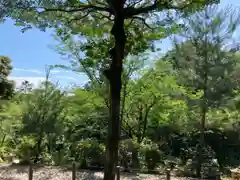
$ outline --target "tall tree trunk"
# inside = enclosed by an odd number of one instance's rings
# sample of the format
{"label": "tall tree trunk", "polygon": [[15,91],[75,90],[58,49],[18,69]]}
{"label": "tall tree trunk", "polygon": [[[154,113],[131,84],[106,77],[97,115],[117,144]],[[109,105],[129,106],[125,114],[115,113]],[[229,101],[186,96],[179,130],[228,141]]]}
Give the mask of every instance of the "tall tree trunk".
{"label": "tall tree trunk", "polygon": [[115,47],[110,50],[110,54],[112,59],[112,63],[111,64],[110,69],[105,71],[105,75],[108,79],[110,84],[110,116],[108,124],[108,133],[106,149],[106,158],[104,172],[104,180],[114,180],[115,178],[116,167],[118,160],[118,147],[120,136],[120,95],[122,84],[121,77],[123,66],[124,51],[125,47],[126,38],[124,28],[124,19],[123,8],[118,8],[120,9],[115,8],[116,12],[115,17],[114,24],[112,28],[111,33],[114,37],[115,41]]}
{"label": "tall tree trunk", "polygon": [[[197,158],[197,164],[196,173],[197,177],[201,177],[201,174],[202,164],[204,161],[204,155],[203,157],[205,141],[204,137],[205,135],[205,131],[206,115],[208,110],[208,106],[207,97],[208,97],[207,92],[207,88],[208,76],[207,72],[205,72],[203,78],[204,80],[203,95],[202,103],[201,108],[201,117],[200,134],[200,142],[197,151],[198,151]],[[205,58],[205,66],[207,65],[207,55]],[[207,68],[207,67],[204,68],[208,69]]]}
{"label": "tall tree trunk", "polygon": [[205,136],[204,138],[205,132],[205,126],[206,116],[207,108],[205,107],[203,107],[202,112],[201,122],[200,131],[200,141],[197,152],[198,153],[197,162],[197,169],[196,173],[197,177],[201,177],[201,172],[203,160],[204,156],[203,156],[205,140],[204,141]]}

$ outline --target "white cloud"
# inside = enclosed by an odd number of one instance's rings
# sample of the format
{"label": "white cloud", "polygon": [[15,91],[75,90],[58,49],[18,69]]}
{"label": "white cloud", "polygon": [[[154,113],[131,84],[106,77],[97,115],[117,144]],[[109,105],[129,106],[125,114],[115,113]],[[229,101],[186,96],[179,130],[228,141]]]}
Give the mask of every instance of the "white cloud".
{"label": "white cloud", "polygon": [[15,81],[16,85],[16,87],[20,87],[23,81],[27,80],[28,81],[33,84],[34,87],[36,87],[47,78],[43,77],[22,77],[10,76],[9,79]]}
{"label": "white cloud", "polygon": [[51,70],[50,73],[53,74],[64,73],[64,71],[56,70]]}
{"label": "white cloud", "polygon": [[[15,71],[27,72],[31,73],[42,74],[40,75],[47,74],[45,73],[47,72],[36,69],[27,69],[17,68],[12,69]],[[65,71],[59,70],[54,70],[54,69],[50,71],[50,74],[55,75],[53,74],[65,73],[69,73],[70,71],[63,70]]]}
{"label": "white cloud", "polygon": [[[46,77],[39,77],[23,76],[25,77],[19,76],[21,77],[15,76],[10,76],[9,79],[14,81],[16,84],[16,86],[17,88],[21,86],[22,82],[26,81],[26,80],[33,84],[34,89],[35,88],[39,86],[37,85],[40,85],[40,83],[45,81],[46,79]],[[69,83],[76,83],[77,79],[73,77],[67,76],[54,76],[49,78],[50,81],[56,84],[59,84],[60,86],[65,85],[69,86]],[[61,79],[67,79],[66,80],[66,81],[64,80],[62,83]]]}
{"label": "white cloud", "polygon": [[41,71],[36,69],[24,69],[18,68],[14,68],[15,71],[28,72],[39,74],[43,74],[45,73]]}
{"label": "white cloud", "polygon": [[65,79],[77,81],[77,78],[76,78],[69,76],[62,76],[58,75],[60,76],[53,76],[58,79],[58,78],[63,79]]}
{"label": "white cloud", "polygon": [[[67,88],[75,87],[84,85],[87,81],[88,83],[88,78],[84,76],[78,76],[72,75],[74,76],[68,75],[70,76],[65,76],[61,74],[57,75],[52,74],[51,76],[50,74],[49,80],[60,87],[64,89]],[[42,75],[37,77],[31,76],[25,75],[27,76],[15,76],[13,75],[8,78],[16,83],[16,88],[18,88],[21,86],[22,82],[26,81],[26,80],[33,84],[34,89],[35,88],[39,86],[37,85],[40,85],[40,83],[45,81],[46,79],[46,77],[43,73]],[[57,70],[53,72],[56,73],[64,73],[64,71],[59,71]]]}

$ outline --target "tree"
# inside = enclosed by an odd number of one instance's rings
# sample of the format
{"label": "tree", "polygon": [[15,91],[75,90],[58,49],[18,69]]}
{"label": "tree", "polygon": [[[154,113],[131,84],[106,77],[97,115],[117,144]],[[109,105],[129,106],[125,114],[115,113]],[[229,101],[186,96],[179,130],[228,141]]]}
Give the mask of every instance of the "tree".
{"label": "tree", "polygon": [[[174,72],[170,63],[159,60],[155,65],[154,68],[146,68],[141,77],[137,79],[130,81],[127,90],[126,104],[124,110],[123,123],[124,133],[130,137],[135,144],[139,146],[141,144],[147,139],[150,131],[156,131],[152,129],[158,128],[160,124],[169,123],[176,123],[174,116],[178,114],[180,118],[179,106],[184,107],[181,101],[185,101],[175,97],[177,93],[183,93],[179,85],[177,85],[175,75],[174,77]],[[132,152],[132,161],[134,168],[139,168],[138,155],[138,151],[136,147],[133,147]],[[171,116],[166,114],[171,114],[172,118]],[[162,117],[166,117],[165,119]]]}
{"label": "tree", "polygon": [[23,81],[19,89],[21,91],[25,94],[29,92],[33,89],[33,84],[26,80],[24,81]]}
{"label": "tree", "polygon": [[[162,36],[161,29],[165,31],[164,27],[168,18],[162,19],[160,14],[154,12],[160,12],[166,10],[179,10],[185,13],[201,8],[204,4],[214,2],[212,1],[189,1],[179,2],[175,1],[163,2],[160,0],[149,1],[127,0],[87,1],[52,1],[17,1],[14,3],[10,4],[6,15],[14,18],[17,20],[18,24],[32,22],[39,28],[52,27],[56,27],[60,29],[68,28],[67,33],[73,33],[74,31],[83,35],[89,35],[90,33],[89,25],[95,26],[96,24],[101,27],[101,24],[106,22],[100,22],[104,18],[109,20],[112,27],[111,31],[114,41],[114,47],[109,52],[111,57],[110,68],[104,71],[104,74],[109,81],[110,87],[110,116],[108,125],[109,127],[106,154],[106,164],[104,176],[104,180],[113,180],[115,176],[115,169],[117,161],[118,151],[118,146],[120,127],[120,97],[122,84],[121,81],[121,76],[123,68],[123,60],[126,55],[126,41],[125,22],[129,21],[131,25],[132,20],[137,20],[138,27],[149,27],[152,25],[151,29],[159,35]],[[150,25],[146,25],[145,19],[149,19]],[[156,36],[152,39],[158,39],[159,36]],[[135,31],[139,30],[141,28],[136,28]],[[29,29],[29,24],[25,27]],[[85,25],[81,26],[83,22]],[[21,11],[15,11],[17,9]]]}
{"label": "tree", "polygon": [[21,116],[23,108],[22,103],[20,104],[15,103],[17,102],[12,101],[8,101],[8,102],[4,104],[5,105],[1,107],[0,116],[0,121],[1,125],[0,132],[1,136],[0,145],[1,156],[3,159],[3,157],[12,153],[12,149],[14,145],[13,146],[8,142],[14,141],[16,136],[16,131],[19,130],[22,124],[21,123]]}
{"label": "tree", "polygon": [[[94,91],[95,89],[86,90],[86,89],[77,88],[74,91],[72,96],[66,98],[66,102],[68,103],[67,112],[67,123],[68,129],[65,134],[66,134],[65,138],[66,138],[69,144],[70,141],[70,157],[74,157],[75,162],[80,160],[80,165],[85,168],[92,165],[92,163],[96,163],[95,166],[102,166],[103,162],[98,160],[100,157],[99,150],[97,147],[101,148],[105,141],[106,141],[108,109],[103,101],[101,96],[99,95],[98,91]],[[93,140],[94,144],[97,145],[92,147],[91,140]],[[96,154],[93,153],[90,157],[91,152],[95,152],[93,151],[97,150]]]}
{"label": "tree", "polygon": [[[109,99],[108,95],[109,89],[109,83],[103,73],[103,70],[110,66],[110,59],[108,56],[108,49],[112,46],[112,41],[110,37],[99,37],[95,38],[93,37],[89,37],[81,41],[81,37],[79,38],[74,37],[66,39],[65,40],[64,36],[57,39],[61,42],[56,49],[61,55],[70,61],[70,67],[61,65],[57,66],[69,69],[75,72],[83,72],[89,77],[90,81],[87,85],[87,90],[91,91],[96,92],[102,97],[105,103],[106,107],[110,108],[109,105]],[[127,94],[127,87],[132,75],[142,68],[148,56],[143,52],[150,47],[137,33],[134,37],[140,41],[138,44],[133,44],[136,43],[132,40],[128,40],[127,46],[131,48],[131,56],[125,57],[124,62],[124,69],[122,75],[123,88],[121,93],[122,95],[121,104],[120,121],[122,121],[125,111],[124,112],[125,101]],[[80,56],[79,52],[84,52],[84,56]],[[99,47],[97,48],[91,48],[93,47]],[[130,51],[129,49],[126,51]],[[123,130],[123,128],[120,129]]]}
{"label": "tree", "polygon": [[11,61],[8,57],[4,56],[0,56],[0,99],[6,99],[12,96],[14,87],[14,83],[8,79],[9,74],[10,75],[12,68],[11,64],[10,66]]}
{"label": "tree", "polygon": [[43,82],[39,88],[33,90],[25,99],[26,104],[22,116],[23,128],[21,133],[28,135],[34,138],[35,142],[33,148],[35,151],[34,163],[38,163],[40,155],[42,155],[42,143],[45,137],[47,137],[48,143],[51,144],[51,139],[55,137],[56,142],[58,137],[60,136],[63,131],[63,121],[65,117],[64,113],[66,113],[64,107],[62,100],[64,96],[64,92],[62,92],[53,84],[48,80],[48,74],[45,82]]}
{"label": "tree", "polygon": [[231,44],[233,39],[232,36],[240,22],[240,16],[232,8],[221,10],[219,10],[217,6],[209,6],[204,10],[196,14],[184,21],[187,29],[181,34],[185,41],[185,42],[179,44],[175,44],[175,50],[169,53],[167,59],[171,61],[173,65],[180,73],[181,77],[180,82],[181,82],[195,93],[200,92],[202,93],[199,104],[200,108],[200,117],[201,121],[200,130],[200,142],[198,148],[198,155],[197,176],[200,177],[201,170],[201,166],[203,159],[204,138],[206,122],[206,116],[210,107],[217,107],[224,102],[230,97],[233,97],[233,90],[236,88],[234,80],[230,78],[235,67],[236,61],[235,52],[238,51],[239,44]]}

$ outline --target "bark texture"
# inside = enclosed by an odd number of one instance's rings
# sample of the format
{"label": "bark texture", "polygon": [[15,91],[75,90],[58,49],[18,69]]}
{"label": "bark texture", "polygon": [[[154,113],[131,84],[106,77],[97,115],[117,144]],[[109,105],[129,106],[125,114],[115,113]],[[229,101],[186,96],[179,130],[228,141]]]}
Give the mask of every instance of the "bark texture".
{"label": "bark texture", "polygon": [[111,68],[104,72],[109,81],[110,85],[110,116],[108,124],[108,133],[106,151],[106,158],[104,172],[104,180],[115,180],[116,167],[118,160],[118,150],[120,135],[120,104],[121,96],[120,98],[122,83],[121,78],[123,66],[123,61],[125,49],[126,37],[124,27],[124,13],[123,4],[126,2],[123,0],[117,0],[111,5],[115,15],[114,23],[111,32],[115,40],[115,46],[110,50],[110,54],[112,59]]}

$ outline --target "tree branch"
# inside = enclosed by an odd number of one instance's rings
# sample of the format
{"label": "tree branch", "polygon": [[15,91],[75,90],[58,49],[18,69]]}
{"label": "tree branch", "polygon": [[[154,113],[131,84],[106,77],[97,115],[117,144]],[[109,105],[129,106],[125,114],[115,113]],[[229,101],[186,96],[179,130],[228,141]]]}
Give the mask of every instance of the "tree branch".
{"label": "tree branch", "polygon": [[156,96],[154,96],[154,100],[153,101],[149,106],[150,107],[147,107],[144,118],[144,125],[142,134],[141,141],[144,139],[146,133],[147,127],[148,115],[152,107],[156,104],[157,100],[156,101]]}
{"label": "tree branch", "polygon": [[133,16],[132,19],[136,19],[141,21],[141,23],[142,21],[144,25],[151,30],[154,30],[154,28],[152,28],[148,23],[147,25],[146,19],[145,19],[142,17],[137,16]]}
{"label": "tree branch", "polygon": [[[99,11],[103,12],[107,12],[111,14],[112,14],[112,12],[110,8],[106,7],[97,6],[89,3],[90,4],[83,4],[76,6],[67,6],[69,7],[60,6],[52,8],[42,7],[34,7],[24,8],[24,10],[28,9],[31,10],[35,10],[40,9],[44,10],[40,12],[51,12],[55,11],[64,12],[70,13],[83,11],[88,10]],[[22,8],[23,10],[23,7]]]}
{"label": "tree branch", "polygon": [[[153,11],[159,9],[164,9],[168,10],[172,9],[181,10],[185,9],[186,7],[194,3],[198,3],[193,1],[195,0],[191,0],[191,2],[189,2],[181,6],[175,6],[168,3],[168,1],[163,2],[160,0],[155,0],[153,4],[145,7],[136,8],[132,7],[125,8],[125,19],[132,18],[134,16],[141,14],[145,14]],[[198,2],[201,3],[201,1]]]}
{"label": "tree branch", "polygon": [[130,3],[126,5],[129,7],[135,7],[139,2],[140,4],[142,0],[135,0],[135,1],[131,3],[129,2]]}
{"label": "tree branch", "polygon": [[108,8],[93,6],[86,6],[84,7],[77,8],[73,7],[69,7],[69,9],[65,8],[67,9],[61,8],[43,8],[46,12],[53,11],[58,11],[71,13],[72,12],[77,12],[87,10],[91,10],[89,9],[96,11],[102,11],[109,12],[110,14],[110,9]]}

